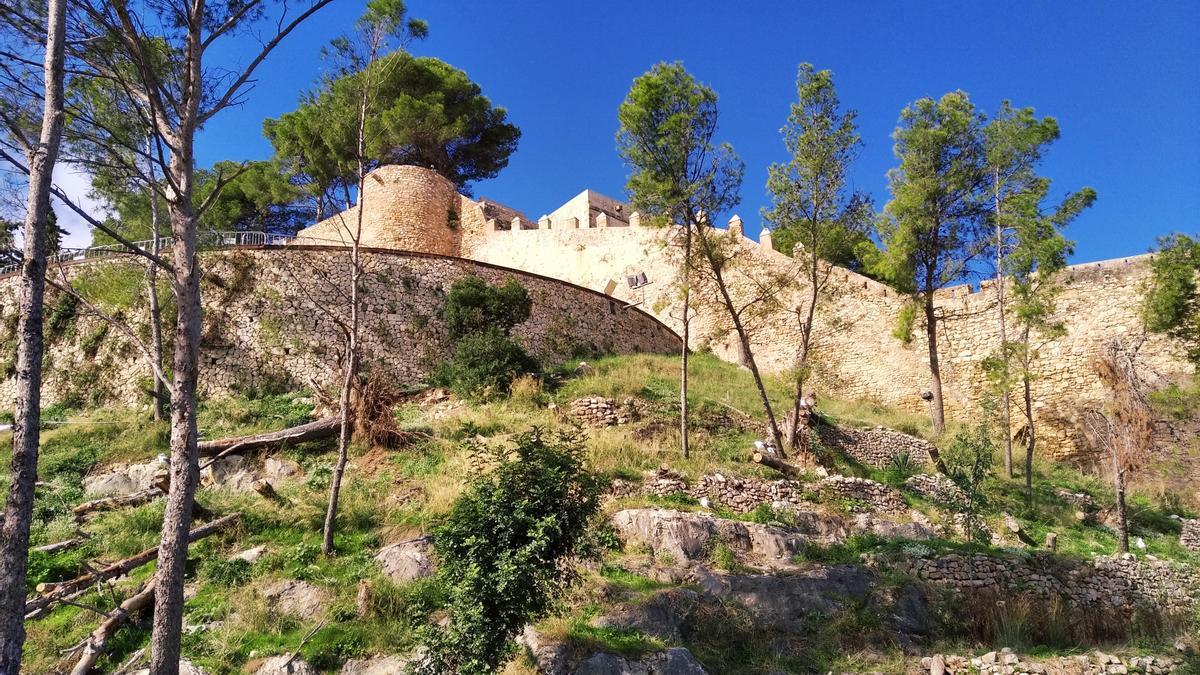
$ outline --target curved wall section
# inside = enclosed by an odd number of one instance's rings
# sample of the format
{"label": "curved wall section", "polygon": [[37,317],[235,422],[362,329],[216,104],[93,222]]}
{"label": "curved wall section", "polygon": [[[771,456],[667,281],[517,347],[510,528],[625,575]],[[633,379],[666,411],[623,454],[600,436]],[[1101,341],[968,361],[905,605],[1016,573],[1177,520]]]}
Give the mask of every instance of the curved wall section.
{"label": "curved wall section", "polygon": [[[513,331],[516,338],[545,364],[559,363],[580,354],[672,353],[678,350],[679,337],[653,316],[596,292],[553,279],[458,258],[370,249],[364,252],[363,371],[378,374],[401,387],[419,384],[451,351],[441,312],[447,292],[456,280],[475,274],[493,285],[513,277],[527,289],[533,301],[530,319]],[[201,389],[203,396],[300,386],[336,391],[344,341],[338,325],[348,317],[349,252],[326,247],[290,247],[282,249],[238,249],[203,254],[207,278],[203,289],[205,308],[201,361]],[[149,371],[137,350],[118,331],[105,331],[99,319],[79,315],[48,342],[46,404],[87,396],[97,397],[89,402],[144,403]],[[68,266],[70,275],[94,273],[101,266],[127,266],[130,280],[142,279],[136,263],[111,259]],[[0,333],[8,333],[9,316],[16,310],[17,279],[0,280],[0,303],[5,321]],[[146,333],[147,320],[141,304],[121,312],[135,332]],[[0,383],[0,408],[11,407],[15,382],[10,376]]]}

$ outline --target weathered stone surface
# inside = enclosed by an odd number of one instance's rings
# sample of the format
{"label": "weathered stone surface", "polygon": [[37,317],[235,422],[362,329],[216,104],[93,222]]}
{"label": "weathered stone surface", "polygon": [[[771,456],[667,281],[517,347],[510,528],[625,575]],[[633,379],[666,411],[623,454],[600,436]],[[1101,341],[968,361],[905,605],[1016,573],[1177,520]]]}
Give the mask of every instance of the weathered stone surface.
{"label": "weathered stone surface", "polygon": [[126,494],[147,489],[153,486],[154,475],[166,466],[158,459],[140,463],[112,465],[101,473],[84,477],[82,483],[85,495],[89,497],[100,497]]}
{"label": "weathered stone surface", "polygon": [[941,474],[917,474],[905,480],[905,487],[915,493],[939,505],[952,508],[960,508],[966,504],[966,495],[953,481]]}
{"label": "weathered stone surface", "polygon": [[384,547],[376,554],[375,559],[380,565],[383,574],[393,581],[403,583],[430,576],[435,572],[435,564],[431,556],[431,547],[427,538],[416,539],[416,540],[401,542]]}
{"label": "weathered stone surface", "polygon": [[254,671],[255,675],[317,675],[317,671],[301,658],[297,657],[293,659],[290,655],[280,655],[269,658],[265,661]]}
{"label": "weathered stone surface", "polygon": [[1186,548],[1193,551],[1200,552],[1200,519],[1184,519],[1182,522],[1182,528],[1180,538],[1180,543]]}
{"label": "weathered stone surface", "polygon": [[661,652],[652,654],[637,660],[626,659],[612,654],[598,653],[585,660],[573,671],[573,675],[708,675],[705,670],[686,648],[671,648]]}
{"label": "weathered stone surface", "polygon": [[899,492],[888,486],[870,479],[837,475],[823,479],[817,484],[824,498],[830,500],[846,500],[850,502],[850,510],[856,512],[880,511],[890,513],[904,513],[908,508]]}
{"label": "weathered stone surface", "polygon": [[604,427],[629,424],[640,419],[644,404],[631,397],[627,397],[619,403],[613,399],[597,396],[580,398],[572,401],[569,407],[569,415],[576,420],[587,426],[594,427]]}
{"label": "weathered stone surface", "polygon": [[273,608],[284,613],[292,614],[301,619],[311,619],[323,613],[327,594],[325,590],[301,580],[280,580],[268,586],[261,591]]}
{"label": "weathered stone surface", "polygon": [[379,656],[363,659],[351,659],[345,662],[341,670],[341,675],[396,675],[404,672],[404,669],[410,661],[404,657],[392,655],[393,656]]}
{"label": "weathered stone surface", "polygon": [[679,642],[682,638],[682,630],[691,612],[701,601],[698,594],[688,589],[668,589],[658,593],[645,602],[630,606],[622,606],[613,612],[598,616],[591,621],[592,625],[600,627],[637,630],[645,634],[658,637],[668,642]]}
{"label": "weathered stone surface", "polygon": [[288,479],[299,477],[303,471],[297,462],[284,457],[269,457],[264,460],[261,477],[275,484]]}
{"label": "weathered stone surface", "polygon": [[720,519],[704,513],[689,513],[659,509],[627,509],[614,514],[611,520],[619,536],[628,544],[639,544],[648,548],[654,556],[667,562],[685,566],[704,559],[717,541],[725,543],[748,560],[769,568],[784,568],[793,566],[792,557],[803,551],[805,538],[799,533],[778,527]]}

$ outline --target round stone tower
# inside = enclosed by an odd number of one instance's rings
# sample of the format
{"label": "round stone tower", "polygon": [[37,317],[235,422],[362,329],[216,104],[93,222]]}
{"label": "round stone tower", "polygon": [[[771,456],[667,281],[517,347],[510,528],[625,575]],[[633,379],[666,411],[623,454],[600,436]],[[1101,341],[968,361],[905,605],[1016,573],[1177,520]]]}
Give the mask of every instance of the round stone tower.
{"label": "round stone tower", "polygon": [[[459,256],[461,234],[458,227],[459,219],[460,197],[454,184],[433,170],[417,166],[389,165],[374,170],[366,177],[363,201],[362,245],[366,246],[454,256]],[[349,242],[348,234],[355,225],[356,208],[352,208],[299,232],[300,237]]]}

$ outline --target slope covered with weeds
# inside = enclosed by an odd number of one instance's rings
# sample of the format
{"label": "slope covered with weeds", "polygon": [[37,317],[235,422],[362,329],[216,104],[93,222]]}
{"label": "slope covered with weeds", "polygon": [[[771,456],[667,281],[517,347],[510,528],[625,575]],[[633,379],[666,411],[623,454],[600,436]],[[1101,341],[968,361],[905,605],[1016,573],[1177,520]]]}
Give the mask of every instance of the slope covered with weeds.
{"label": "slope covered with weeds", "polygon": [[[278,486],[279,499],[214,487],[202,489],[197,502],[214,517],[238,511],[243,516],[236,530],[199,541],[191,547],[184,654],[211,673],[243,672],[267,656],[295,651],[314,668],[335,673],[347,659],[410,651],[420,626],[437,619],[444,597],[436,582],[427,579],[398,585],[384,576],[374,556],[381,547],[426,533],[446,516],[478,462],[472,447],[504,443],[533,427],[563,431],[575,426],[565,413],[571,401],[582,396],[636,397],[646,410],[639,423],[586,430],[586,463],[606,479],[639,480],[664,464],[690,481],[711,473],[778,480],[771,470],[747,461],[762,418],[748,373],[703,353],[693,359],[693,455],[684,461],[677,448],[677,363],[670,357],[641,356],[597,359],[586,376],[568,368],[543,380],[519,379],[509,398],[483,404],[421,395],[399,403],[393,413],[410,442],[397,449],[355,447],[342,496],[335,556],[320,556],[320,533],[333,457],[331,442],[314,442],[267,453],[297,462],[301,475]],[[646,606],[691,590],[688,582],[648,572],[646,555],[635,548],[621,550],[612,531],[602,527],[594,534],[606,551],[538,631],[584,651],[606,651],[634,658],[672,646],[685,646],[713,673],[804,672],[865,669],[900,673],[913,664],[872,604],[853,605],[833,618],[817,614],[802,619],[803,631],[785,639],[764,634],[738,605],[697,604],[689,629],[669,637],[607,624],[598,617]],[[69,539],[77,527],[69,509],[83,500],[82,478],[114,464],[151,461],[166,448],[166,427],[148,422],[141,411],[49,411],[43,443],[33,545]],[[1110,525],[1081,521],[1059,491],[1090,494],[1102,511],[1114,503],[1105,479],[1049,462],[1035,465],[1033,505],[1026,505],[1019,482],[990,477],[984,484],[983,518],[999,530],[1005,512],[1015,516],[1033,540],[1055,531],[1062,556],[1083,557],[1114,552],[1116,537]],[[97,514],[83,527],[91,536],[80,548],[31,556],[30,585],[72,578],[93,561],[114,561],[156,544],[161,520],[161,502]],[[90,607],[111,607],[151,574],[152,564],[29,623],[29,672],[50,672],[69,665],[61,653],[80,641],[98,622]],[[206,439],[285,428],[308,420],[313,408],[305,392],[205,401],[200,426]],[[1172,495],[1143,492],[1132,496],[1133,535],[1147,544],[1135,553],[1197,564],[1200,560],[1179,545],[1179,516],[1195,516],[1191,505]],[[930,431],[924,418],[869,403],[821,399],[818,407],[827,422],[861,427],[885,426],[924,436]],[[855,565],[863,554],[903,554],[912,543],[862,535],[827,547],[811,546],[793,562],[800,570]],[[790,514],[761,507],[743,515],[681,496],[655,497],[640,494],[609,501],[604,508],[664,507],[786,527]],[[319,610],[305,617],[275,610],[265,596],[269,588],[286,581],[302,581],[320,597]],[[144,619],[120,631],[100,665],[107,672],[146,646],[150,629]],[[935,617],[945,628],[924,648],[967,653],[1014,645],[987,644],[955,627],[955,617]],[[902,489],[908,469],[869,469],[838,456],[832,471],[869,477]],[[733,552],[716,547],[708,560],[712,568],[736,574],[747,571]],[[932,520],[946,516],[936,506],[906,491],[906,504]],[[918,544],[928,550],[965,551],[962,541],[935,539]],[[1028,637],[1028,649],[1072,652],[1091,645],[1047,645]],[[772,379],[769,394],[781,406],[788,400],[789,383]],[[903,588],[907,579],[882,576],[874,581],[880,592]],[[260,545],[265,551],[255,563],[231,557]],[[1158,637],[1125,648],[1165,649]],[[530,672],[531,663],[519,659],[508,666],[511,673]],[[832,500],[817,506],[836,515],[847,506]]]}

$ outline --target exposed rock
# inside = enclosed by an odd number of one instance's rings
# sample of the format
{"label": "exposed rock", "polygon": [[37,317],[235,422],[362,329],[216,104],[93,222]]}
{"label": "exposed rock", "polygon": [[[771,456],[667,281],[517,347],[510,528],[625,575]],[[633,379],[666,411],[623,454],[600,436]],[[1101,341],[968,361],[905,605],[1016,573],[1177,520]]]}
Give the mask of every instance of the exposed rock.
{"label": "exposed rock", "polygon": [[671,648],[664,651],[649,655],[637,660],[626,659],[612,654],[602,653],[594,654],[583,662],[573,671],[573,675],[708,675],[706,671],[686,648]]}
{"label": "exposed rock", "polygon": [[431,547],[428,538],[420,538],[414,540],[397,543],[384,547],[376,554],[375,558],[379,563],[383,574],[393,581],[403,583],[431,576],[435,570],[435,565],[430,553]]}
{"label": "exposed rock", "polygon": [[403,672],[409,661],[406,657],[391,655],[393,656],[379,656],[363,659],[350,659],[345,663],[340,671],[341,675],[395,675]]}
{"label": "exposed rock", "polygon": [[882,518],[874,514],[866,513],[856,515],[853,520],[852,529],[854,533],[872,533],[888,539],[907,539],[920,541],[934,538],[939,534],[936,528],[926,522],[920,522],[917,518],[923,516],[918,512],[913,512],[914,520],[906,522],[901,522],[887,518]]}
{"label": "exposed rock", "polygon": [[246,457],[234,454],[216,459],[213,463],[202,470],[200,476],[201,484],[208,487],[227,489],[242,492],[252,491],[252,483],[256,479],[250,468],[250,464]]}
{"label": "exposed rock", "polygon": [[267,549],[266,545],[260,545],[235,554],[229,559],[234,560],[239,559],[251,563],[255,563],[266,553]]}
{"label": "exposed rock", "polygon": [[622,606],[614,612],[596,617],[590,622],[597,627],[624,629],[633,629],[669,642],[679,642],[682,638],[682,629],[691,611],[700,603],[700,597],[696,592],[686,589],[667,589],[656,594],[645,602],[630,606]]}
{"label": "exposed rock", "polygon": [[288,614],[292,614],[301,619],[311,619],[322,613],[326,598],[326,594],[324,590],[307,582],[299,580],[280,580],[263,589],[262,592],[274,609]]}
{"label": "exposed rock", "polygon": [[794,556],[803,551],[805,538],[797,532],[777,527],[715,518],[707,514],[682,512],[658,509],[627,509],[614,514],[611,519],[616,531],[627,544],[638,544],[647,546],[655,557],[684,566],[705,558],[716,540],[726,544],[752,561],[767,567],[790,567]]}
{"label": "exposed rock", "polygon": [[164,464],[156,460],[143,463],[111,466],[104,473],[83,477],[82,484],[85,495],[89,497],[99,497],[126,494],[150,488],[154,483],[154,476],[160,469],[164,468]]}
{"label": "exposed rock", "polygon": [[279,655],[270,658],[265,661],[254,671],[255,675],[317,675],[317,671],[299,657],[293,658],[289,655]]}
{"label": "exposed rock", "polygon": [[296,462],[285,457],[267,457],[264,462],[261,477],[274,483],[290,478],[298,477],[302,472],[300,465]]}

